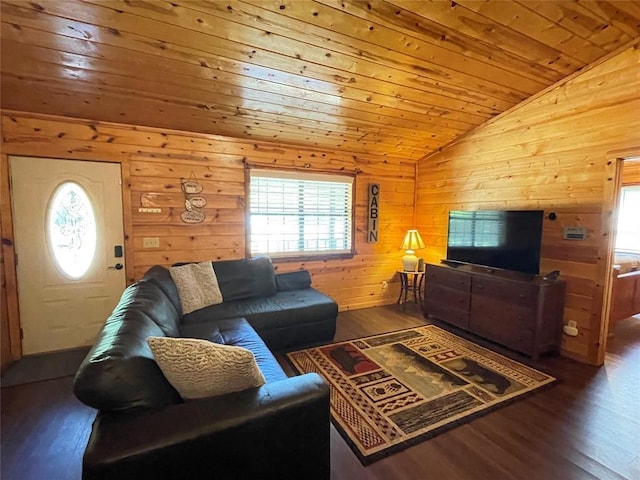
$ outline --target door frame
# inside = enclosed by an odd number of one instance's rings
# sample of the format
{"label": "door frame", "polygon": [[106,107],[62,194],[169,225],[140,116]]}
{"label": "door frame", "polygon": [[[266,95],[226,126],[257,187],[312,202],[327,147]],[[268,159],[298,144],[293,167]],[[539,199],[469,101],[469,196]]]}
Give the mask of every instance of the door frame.
{"label": "door frame", "polygon": [[616,235],[620,192],[622,186],[624,161],[628,159],[640,157],[640,147],[609,152],[607,156],[606,172],[604,180],[602,211],[602,231],[609,233],[606,241],[605,258],[605,272],[598,277],[603,280],[603,294],[597,346],[595,353],[595,365],[603,365],[605,360],[609,330],[613,283],[613,269]]}
{"label": "door frame", "polygon": [[17,289],[17,272],[15,258],[12,209],[8,155],[3,153],[0,159],[0,201],[2,208],[0,215],[2,235],[1,243],[6,292],[10,355],[8,356],[12,362],[22,358],[22,350]]}
{"label": "door frame", "polygon": [[10,359],[14,362],[23,357],[17,281],[17,271],[15,251],[15,238],[13,228],[13,220],[11,194],[11,180],[9,162],[9,156],[49,158],[65,160],[102,162],[120,164],[120,170],[123,216],[125,278],[125,285],[128,285],[133,277],[133,258],[131,240],[132,225],[131,202],[131,191],[129,185],[129,165],[128,158],[118,159],[119,160],[95,158],[89,155],[83,158],[61,156],[52,151],[51,156],[33,155],[23,151],[14,153],[10,151],[1,153],[0,160],[0,199],[2,206],[0,218],[2,235],[1,243],[3,264],[5,275],[6,294],[7,298],[8,326],[10,341]]}

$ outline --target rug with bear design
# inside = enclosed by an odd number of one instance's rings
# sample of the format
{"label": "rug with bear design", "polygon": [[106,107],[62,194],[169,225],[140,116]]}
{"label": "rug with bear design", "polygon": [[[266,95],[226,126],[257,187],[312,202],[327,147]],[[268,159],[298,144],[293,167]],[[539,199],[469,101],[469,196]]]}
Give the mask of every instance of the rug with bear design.
{"label": "rug with bear design", "polygon": [[286,355],[298,373],[318,372],[331,384],[331,412],[333,422],[363,464],[368,464],[468,421],[555,381],[554,377],[475,344],[433,325],[419,327],[291,352]]}

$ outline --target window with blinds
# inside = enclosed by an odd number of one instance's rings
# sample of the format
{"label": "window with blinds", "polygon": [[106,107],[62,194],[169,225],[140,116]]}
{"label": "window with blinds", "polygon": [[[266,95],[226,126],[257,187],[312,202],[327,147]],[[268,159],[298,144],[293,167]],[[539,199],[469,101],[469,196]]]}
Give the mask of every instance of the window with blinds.
{"label": "window with blinds", "polygon": [[252,255],[265,254],[276,257],[282,256],[344,254],[352,252],[352,202],[353,178],[346,176],[284,172],[252,169],[250,173],[250,250]]}

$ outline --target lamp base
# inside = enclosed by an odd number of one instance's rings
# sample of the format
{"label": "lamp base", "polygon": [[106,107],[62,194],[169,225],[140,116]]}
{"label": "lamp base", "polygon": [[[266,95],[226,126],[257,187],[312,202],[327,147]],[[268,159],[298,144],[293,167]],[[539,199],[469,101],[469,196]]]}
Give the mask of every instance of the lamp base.
{"label": "lamp base", "polygon": [[417,270],[418,260],[413,251],[407,250],[406,254],[402,258],[402,262],[403,270],[406,271],[414,272]]}

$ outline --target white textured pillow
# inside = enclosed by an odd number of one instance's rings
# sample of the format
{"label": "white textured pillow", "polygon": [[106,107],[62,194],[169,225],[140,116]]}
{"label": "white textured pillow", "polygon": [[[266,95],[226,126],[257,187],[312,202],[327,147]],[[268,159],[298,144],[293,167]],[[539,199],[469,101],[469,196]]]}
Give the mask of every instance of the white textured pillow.
{"label": "white textured pillow", "polygon": [[169,269],[171,277],[176,285],[184,314],[212,305],[222,303],[223,299],[213,267],[211,262],[201,262],[175,267]]}
{"label": "white textured pillow", "polygon": [[253,353],[245,348],[234,346],[218,344],[205,340],[189,338],[157,337],[149,337],[147,341],[160,368],[167,379],[184,399],[191,399],[221,395],[263,385],[265,381],[264,377],[257,364]]}

